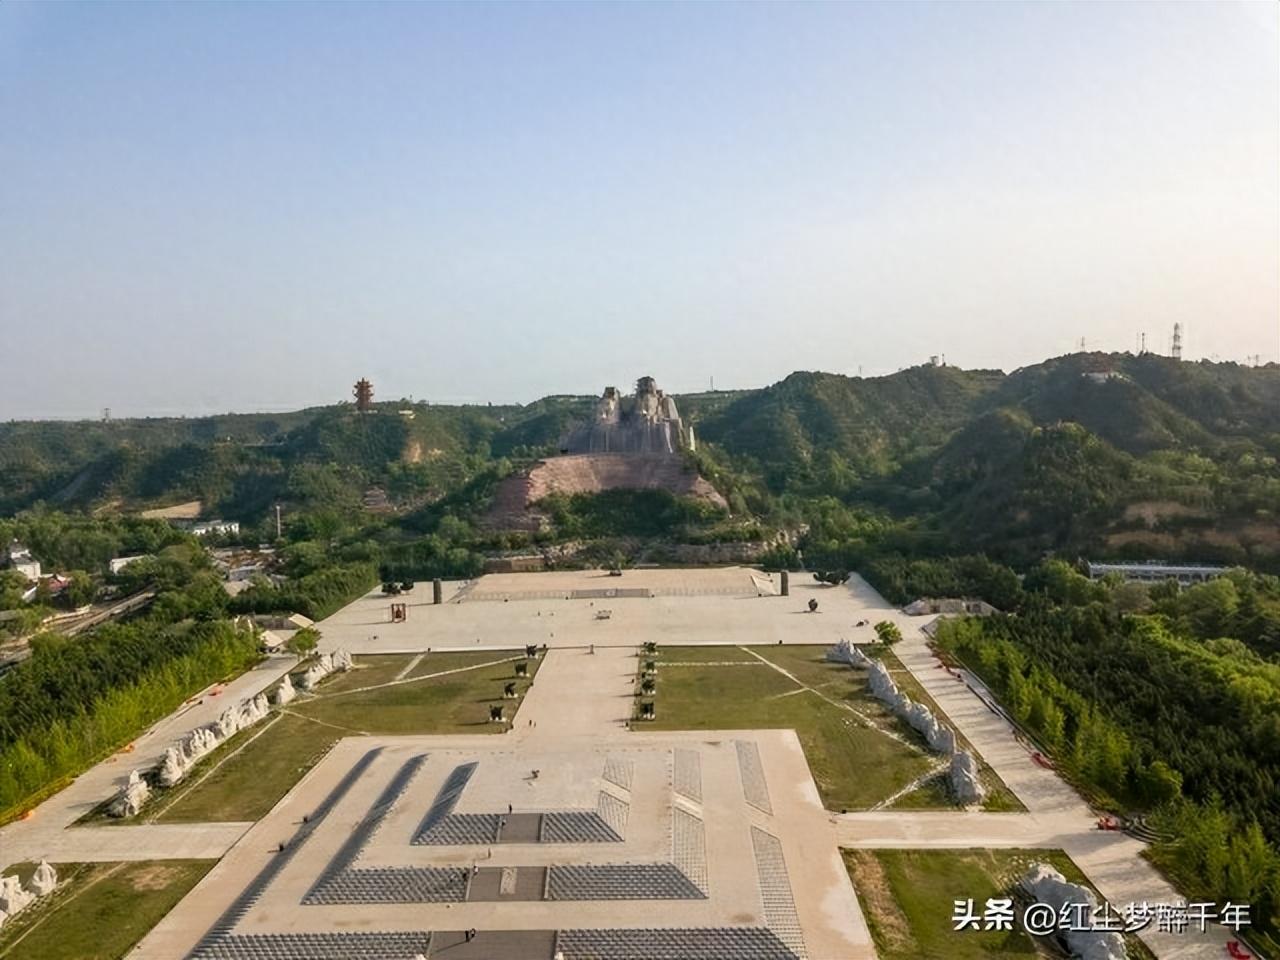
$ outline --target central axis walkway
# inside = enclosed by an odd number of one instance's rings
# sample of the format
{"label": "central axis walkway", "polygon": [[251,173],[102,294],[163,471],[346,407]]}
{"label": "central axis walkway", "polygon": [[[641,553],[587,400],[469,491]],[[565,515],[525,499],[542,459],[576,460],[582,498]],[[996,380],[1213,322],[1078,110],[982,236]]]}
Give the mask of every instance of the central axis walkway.
{"label": "central axis walkway", "polygon": [[518,738],[557,738],[614,734],[625,730],[631,715],[634,677],[638,666],[634,646],[599,646],[592,648],[554,648],[547,651],[535,679],[516,715],[512,732]]}

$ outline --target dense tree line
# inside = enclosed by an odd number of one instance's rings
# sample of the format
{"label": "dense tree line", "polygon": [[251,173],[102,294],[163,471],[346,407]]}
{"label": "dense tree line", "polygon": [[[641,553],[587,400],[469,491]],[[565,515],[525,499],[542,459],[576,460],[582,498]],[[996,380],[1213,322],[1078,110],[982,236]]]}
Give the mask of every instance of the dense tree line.
{"label": "dense tree line", "polygon": [[911,559],[898,554],[871,559],[862,570],[865,577],[887,600],[900,605],[919,598],[967,598],[984,600],[1001,610],[1016,610],[1023,601],[1023,589],[1018,575],[1011,569],[980,555],[937,558]]}
{"label": "dense tree line", "polygon": [[360,561],[324,567],[278,586],[266,580],[258,580],[231,600],[230,609],[236,613],[298,612],[314,620],[323,619],[370,590],[379,582],[378,564],[368,561]]}
{"label": "dense tree line", "polygon": [[1191,588],[1093,583],[1059,563],[1047,564],[1027,577],[1028,590],[1018,614],[947,622],[939,626],[938,641],[982,676],[1016,719],[1034,733],[1071,776],[1122,808],[1157,811],[1176,837],[1157,852],[1193,892],[1220,898],[1249,896],[1275,930],[1280,913],[1280,664],[1267,660],[1258,648],[1227,633],[1257,618],[1229,602],[1233,592],[1255,593],[1265,608],[1274,580],[1245,574]]}
{"label": "dense tree line", "polygon": [[28,512],[13,518],[0,519],[0,550],[16,539],[30,549],[34,557],[51,571],[78,569],[97,574],[106,573],[110,559],[124,555],[157,553],[168,546],[193,542],[193,538],[164,521],[122,516],[97,517],[41,510]]}
{"label": "dense tree line", "polygon": [[0,819],[17,814],[49,788],[74,775],[122,745],[206,685],[240,672],[260,656],[254,631],[237,628],[227,621],[165,625],[152,619],[144,624],[117,628],[85,641],[52,640],[36,644],[33,657],[6,674],[0,688]]}

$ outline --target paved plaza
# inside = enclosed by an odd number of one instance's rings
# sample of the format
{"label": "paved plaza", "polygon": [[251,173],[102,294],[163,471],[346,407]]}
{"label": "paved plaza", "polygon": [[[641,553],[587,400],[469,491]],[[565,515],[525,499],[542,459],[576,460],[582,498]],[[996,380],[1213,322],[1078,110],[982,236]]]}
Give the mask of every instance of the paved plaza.
{"label": "paved plaza", "polygon": [[[222,859],[130,955],[141,958],[443,958],[453,960],[629,958],[870,960],[876,953],[839,849],[1045,848],[1065,850],[1112,903],[1177,901],[1177,894],[1143,861],[1139,841],[1095,829],[1096,814],[1055,773],[1037,765],[976,680],[940,669],[919,628],[926,621],[894,611],[860,579],[832,588],[793,575],[790,596],[781,596],[778,578],[740,567],[709,570],[637,570],[613,578],[595,571],[493,576],[445,586],[444,604],[432,605],[430,583],[409,593],[407,621],[390,623],[390,598],[371,593],[320,624],[323,647],[361,654],[547,647],[543,662],[507,733],[495,736],[353,736],[343,739],[258,823],[68,827],[77,812],[108,795],[133,761],[100,765],[25,821],[0,830],[0,859],[131,859],[204,856]],[[1020,813],[888,810],[840,814],[824,810],[799,741],[792,730],[654,731],[630,720],[639,645],[872,642],[871,620],[899,621],[906,637],[895,649],[903,664],[1027,809]],[[1143,940],[1161,958],[1223,957],[1226,933],[1217,928],[1204,935],[1143,933]],[[149,753],[209,712],[198,704],[139,743]],[[259,689],[288,667],[276,662],[237,681],[237,692]]]}

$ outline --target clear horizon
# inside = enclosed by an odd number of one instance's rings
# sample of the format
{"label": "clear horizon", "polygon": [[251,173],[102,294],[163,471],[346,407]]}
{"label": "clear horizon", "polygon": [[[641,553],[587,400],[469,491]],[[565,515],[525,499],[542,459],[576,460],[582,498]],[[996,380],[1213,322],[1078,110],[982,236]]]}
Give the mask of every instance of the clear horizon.
{"label": "clear horizon", "polygon": [[628,383],[649,371],[672,393],[767,386],[797,369],[880,376],[943,354],[954,366],[1011,369],[1077,350],[1132,351],[1144,331],[1150,352],[1165,353],[1174,322],[1183,323],[1186,359],[1280,360],[1280,8],[1267,2],[1210,4],[476,5],[0,5],[0,326],[7,361],[0,420],[188,415],[289,410],[345,400],[358,377],[369,376],[380,399],[510,403]]}

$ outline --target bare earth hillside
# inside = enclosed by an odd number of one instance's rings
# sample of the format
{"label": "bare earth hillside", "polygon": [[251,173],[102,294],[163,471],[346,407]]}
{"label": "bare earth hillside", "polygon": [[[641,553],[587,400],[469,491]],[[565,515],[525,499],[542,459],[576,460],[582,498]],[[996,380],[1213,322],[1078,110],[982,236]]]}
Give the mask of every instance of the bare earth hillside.
{"label": "bare earth hillside", "polygon": [[598,454],[582,454],[554,457],[539,461],[527,472],[504,479],[497,491],[490,517],[492,525],[519,529],[537,525],[538,517],[529,513],[529,506],[553,493],[568,495],[583,493],[591,494],[613,489],[664,490],[676,496],[692,496],[726,509],[728,504],[717,490],[676,455]]}

